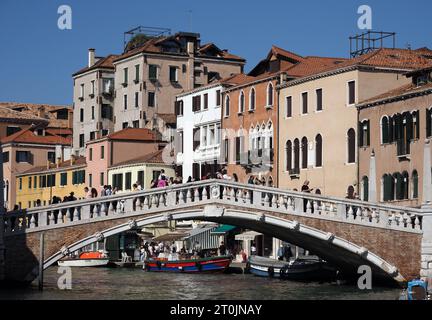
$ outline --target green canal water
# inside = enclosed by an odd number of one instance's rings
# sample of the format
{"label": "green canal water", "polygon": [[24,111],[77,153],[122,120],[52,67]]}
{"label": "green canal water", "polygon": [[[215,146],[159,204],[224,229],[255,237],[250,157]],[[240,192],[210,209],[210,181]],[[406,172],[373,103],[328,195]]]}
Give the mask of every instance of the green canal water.
{"label": "green canal water", "polygon": [[45,271],[44,292],[38,291],[36,285],[26,289],[0,290],[0,299],[54,299],[130,299],[137,300],[150,299],[161,300],[168,299],[183,300],[206,299],[213,300],[223,299],[294,300],[305,299],[320,300],[331,299],[342,300],[346,299],[365,300],[398,300],[400,289],[375,287],[371,290],[359,290],[356,286],[340,285],[333,283],[304,283],[259,277],[249,274],[185,274],[153,273],[145,272],[141,269],[79,268],[72,269],[72,290],[60,290],[57,285],[59,276],[57,267],[52,267]]}

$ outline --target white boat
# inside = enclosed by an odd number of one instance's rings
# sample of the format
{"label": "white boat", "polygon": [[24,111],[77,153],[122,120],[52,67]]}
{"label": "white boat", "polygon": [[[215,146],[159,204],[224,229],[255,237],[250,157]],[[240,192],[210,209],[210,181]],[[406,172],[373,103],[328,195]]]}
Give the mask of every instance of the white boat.
{"label": "white boat", "polygon": [[67,267],[96,267],[107,266],[109,262],[109,258],[103,253],[95,251],[90,252],[84,252],[80,254],[78,258],[67,258],[63,260],[58,261],[58,266]]}

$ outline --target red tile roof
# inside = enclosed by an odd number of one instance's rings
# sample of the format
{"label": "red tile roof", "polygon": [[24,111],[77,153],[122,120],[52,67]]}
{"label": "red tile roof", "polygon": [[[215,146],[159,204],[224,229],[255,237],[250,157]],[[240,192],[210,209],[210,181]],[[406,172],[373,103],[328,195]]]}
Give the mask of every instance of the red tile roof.
{"label": "red tile roof", "polygon": [[88,71],[93,70],[100,68],[109,69],[114,69],[113,61],[118,57],[120,56],[118,55],[111,54],[106,57],[100,58],[94,65],[90,67],[86,67],[78,71],[71,76],[75,76]]}
{"label": "red tile roof", "polygon": [[341,58],[325,57],[307,56],[299,63],[295,65],[289,67],[284,70],[289,76],[294,77],[302,77],[307,76],[311,74],[318,73],[331,68],[334,68],[348,61],[350,59]]}
{"label": "red tile roof", "polygon": [[5,122],[15,122],[32,124],[33,123],[38,124],[36,123],[41,123],[47,124],[48,120],[36,116],[28,113],[22,112],[17,111],[4,106],[3,107],[1,102],[0,105],[0,121]]}
{"label": "red tile roof", "polygon": [[35,134],[32,130],[32,128],[28,128],[17,132],[9,136],[2,138],[1,141],[3,144],[12,142],[19,143],[41,144],[56,145],[71,145],[72,142],[70,138],[66,138],[59,136],[55,135],[51,135],[41,136]]}
{"label": "red tile roof", "polygon": [[114,140],[129,140],[150,141],[160,141],[161,137],[155,132],[149,129],[145,128],[125,128],[125,129],[115,132],[109,135],[108,136],[109,139]]}
{"label": "red tile roof", "polygon": [[145,163],[162,164],[166,163],[163,160],[162,153],[163,155],[163,149],[162,149],[155,152],[144,155],[130,160],[115,164],[112,167],[124,166],[127,165]]}

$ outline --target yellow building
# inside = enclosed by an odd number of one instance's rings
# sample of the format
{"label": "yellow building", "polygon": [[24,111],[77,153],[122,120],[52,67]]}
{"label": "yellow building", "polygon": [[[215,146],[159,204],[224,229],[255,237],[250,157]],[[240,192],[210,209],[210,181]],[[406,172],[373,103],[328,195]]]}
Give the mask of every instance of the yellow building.
{"label": "yellow building", "polygon": [[157,179],[163,169],[167,178],[175,177],[175,172],[172,165],[164,163],[162,156],[162,150],[157,151],[138,158],[120,163],[110,167],[108,170],[109,183],[113,188],[117,188],[118,192],[125,192],[133,190],[133,184],[139,182],[144,189],[151,189],[151,181]]}
{"label": "yellow building", "polygon": [[79,200],[85,198],[85,179],[86,161],[84,157],[74,158],[70,160],[55,164],[51,164],[49,168],[47,166],[43,167],[36,167],[29,170],[16,176],[16,202],[21,209],[31,208],[37,206],[42,206],[49,205],[54,197],[61,198],[60,202],[73,191],[74,197]]}

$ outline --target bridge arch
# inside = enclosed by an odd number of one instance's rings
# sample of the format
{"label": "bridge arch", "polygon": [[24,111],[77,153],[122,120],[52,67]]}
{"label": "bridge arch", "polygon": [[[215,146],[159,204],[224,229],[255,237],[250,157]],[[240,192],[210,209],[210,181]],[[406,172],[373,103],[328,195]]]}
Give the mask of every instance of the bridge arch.
{"label": "bridge arch", "polygon": [[359,265],[367,265],[371,267],[374,279],[394,284],[404,282],[404,278],[397,268],[378,255],[345,239],[335,235],[301,223],[296,220],[288,219],[262,213],[233,208],[226,208],[215,205],[207,205],[203,207],[176,211],[171,213],[159,213],[135,219],[131,219],[127,222],[99,231],[92,235],[83,238],[66,247],[64,247],[44,261],[44,270],[52,265],[69,253],[80,249],[90,244],[131,229],[165,221],[176,220],[197,220],[234,225],[263,233],[304,248],[316,254],[336,267],[349,277],[358,277],[357,270]]}

